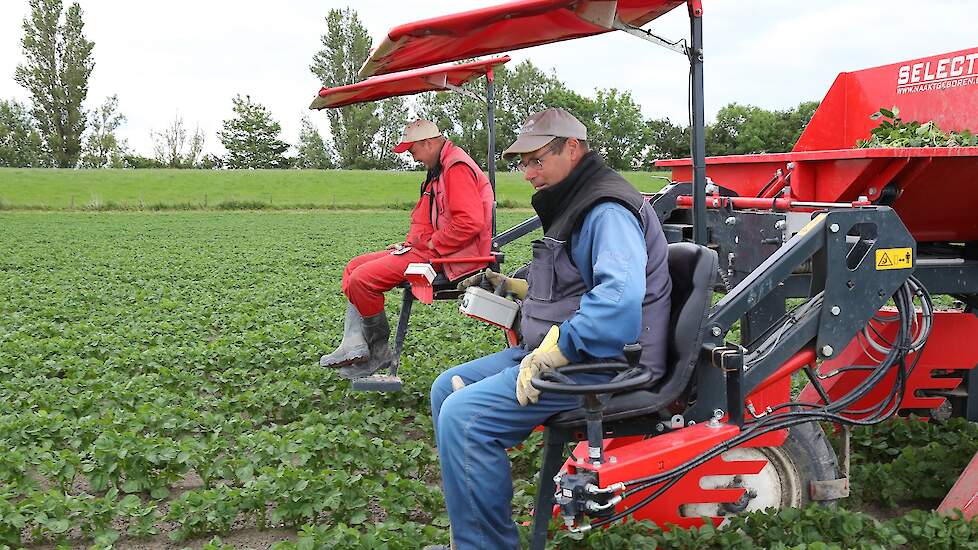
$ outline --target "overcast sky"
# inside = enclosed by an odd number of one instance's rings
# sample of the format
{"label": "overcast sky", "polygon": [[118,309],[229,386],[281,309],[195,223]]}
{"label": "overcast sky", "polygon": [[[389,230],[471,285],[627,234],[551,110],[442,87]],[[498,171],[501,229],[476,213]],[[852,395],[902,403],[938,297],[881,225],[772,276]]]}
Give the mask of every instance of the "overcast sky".
{"label": "overcast sky", "polygon": [[[327,10],[354,5],[376,45],[391,27],[420,19],[501,3],[493,0],[359,0],[355,2],[327,0],[165,0],[81,0],[87,37],[96,43],[87,107],[94,108],[108,95],[118,94],[121,111],[129,118],[121,133],[139,154],[152,155],[151,131],[163,129],[178,113],[191,128],[199,126],[206,135],[205,151],[224,153],[216,135],[223,120],[232,116],[231,98],[240,92],[267,106],[283,127],[283,139],[294,144],[302,116],[307,114],[325,130],[325,114],[306,110],[321,85],[308,69],[325,27]],[[727,102],[747,103],[770,109],[790,108],[805,100],[820,100],[838,72],[978,46],[978,0],[704,0],[706,109],[708,121]],[[682,56],[620,32],[512,52],[515,62],[530,58],[536,65],[552,70],[575,91],[590,95],[596,87],[630,90],[648,117],[687,120],[686,61]],[[0,0],[0,98],[28,101],[27,93],[12,80],[15,68],[21,61],[22,22],[28,11],[28,0]],[[689,37],[686,9],[678,9],[645,27],[666,38]]]}

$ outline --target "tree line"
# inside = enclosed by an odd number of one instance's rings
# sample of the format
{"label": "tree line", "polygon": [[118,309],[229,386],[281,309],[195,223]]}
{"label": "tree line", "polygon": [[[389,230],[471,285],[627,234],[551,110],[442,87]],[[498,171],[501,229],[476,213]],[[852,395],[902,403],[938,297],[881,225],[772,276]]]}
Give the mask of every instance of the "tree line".
{"label": "tree line", "polygon": [[[484,166],[488,157],[485,94],[485,79],[477,79],[463,86],[469,93],[427,93],[411,99],[396,98],[324,111],[330,127],[324,137],[308,117],[303,117],[295,145],[283,140],[281,126],[267,108],[244,93],[232,98],[234,116],[224,121],[216,136],[227,152],[223,157],[204,153],[205,137],[199,127],[192,130],[178,114],[163,130],[152,132],[153,154],[145,157],[133,151],[120,133],[125,121],[116,94],[106,98],[94,110],[85,109],[89,78],[94,67],[94,43],[85,36],[82,10],[77,2],[65,8],[61,0],[29,0],[30,12],[23,22],[23,62],[17,67],[13,78],[30,93],[31,105],[0,99],[0,166],[82,168],[211,168],[406,169],[408,160],[391,152],[404,125],[414,117],[429,118]],[[564,107],[588,126],[589,140],[611,167],[626,170],[650,169],[656,159],[689,157],[689,127],[664,119],[647,119],[629,91],[615,88],[596,89],[590,97],[569,89],[554,71],[546,72],[527,60],[513,66],[501,66],[494,70],[497,167],[505,169],[497,145],[511,143],[519,126],[530,114],[549,106]],[[789,151],[817,108],[817,102],[805,102],[793,109],[774,111],[733,103],[722,108],[707,129],[707,154],[718,155]],[[327,88],[358,82],[357,71],[369,54],[371,39],[355,9],[330,9],[319,51],[313,55],[310,70]]]}

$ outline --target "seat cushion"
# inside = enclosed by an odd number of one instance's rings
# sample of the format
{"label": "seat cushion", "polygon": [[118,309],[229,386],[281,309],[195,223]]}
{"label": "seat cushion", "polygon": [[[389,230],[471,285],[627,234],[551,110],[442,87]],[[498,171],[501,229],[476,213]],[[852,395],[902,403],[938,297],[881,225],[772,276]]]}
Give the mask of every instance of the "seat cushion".
{"label": "seat cushion", "polygon": [[[647,415],[651,416],[650,422],[656,422],[658,417],[654,415],[672,403],[661,393],[645,390],[639,390],[616,395],[611,398],[605,405],[602,416],[604,421],[613,421],[631,419]],[[583,408],[577,408],[556,415],[547,420],[546,425],[551,427],[568,428],[583,426],[585,422],[585,412]]]}

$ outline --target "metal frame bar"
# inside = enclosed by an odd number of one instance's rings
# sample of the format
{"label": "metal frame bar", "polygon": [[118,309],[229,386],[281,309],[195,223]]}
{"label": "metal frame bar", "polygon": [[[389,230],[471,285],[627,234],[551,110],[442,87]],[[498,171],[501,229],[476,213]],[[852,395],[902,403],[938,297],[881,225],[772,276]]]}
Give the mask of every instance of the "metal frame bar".
{"label": "metal frame bar", "polygon": [[395,335],[393,355],[394,355],[389,371],[391,376],[396,376],[400,364],[401,354],[406,336],[409,326],[409,320],[412,309],[414,298],[410,288],[403,288],[402,303]]}
{"label": "metal frame bar", "polygon": [[968,396],[965,407],[965,418],[970,421],[974,422],[978,422],[978,366],[968,371],[966,377],[965,386],[968,391]]}
{"label": "metal frame bar", "polygon": [[703,63],[704,59],[703,40],[702,8],[697,0],[690,0],[689,5],[692,44],[689,54],[691,72],[690,76],[691,112],[691,148],[693,167],[693,195],[694,199],[693,212],[693,238],[695,243],[705,245],[708,241],[706,225],[706,194],[705,133],[704,78]]}
{"label": "metal frame bar", "polygon": [[446,82],[440,85],[447,90],[459,93],[466,96],[474,99],[485,104],[488,100],[484,97],[469,90],[467,90],[459,86],[457,86]]}
{"label": "metal frame bar", "polygon": [[[719,329],[721,334],[714,332],[714,336],[723,336],[733,324],[743,317],[781,282],[788,278],[798,265],[810,257],[824,245],[824,234],[825,216],[817,217],[803,234],[796,235],[793,239],[780,248],[717,303],[710,316],[708,330]],[[759,287],[755,292],[744,292],[752,286]]]}
{"label": "metal frame bar", "polygon": [[[796,353],[807,346],[812,346],[817,356],[824,359],[835,357],[913,271],[907,269],[881,270],[876,267],[873,250],[915,247],[915,243],[895,212],[887,207],[844,209],[820,214],[773,254],[766,259],[716,304],[708,317],[706,327],[708,334],[703,361],[717,365],[714,350],[744,354],[742,398],[763,383]],[[766,297],[782,294],[781,285],[805,264],[811,272],[808,301],[792,311],[792,323],[781,325],[781,320],[762,315],[755,334],[757,340],[745,343],[748,347],[726,345],[722,338],[737,321],[771,308]],[[861,253],[858,248],[859,242],[851,242],[846,236],[865,226],[875,227],[871,245]]]}
{"label": "metal frame bar", "polygon": [[495,131],[494,108],[494,76],[492,67],[489,67],[486,74],[486,94],[488,147],[487,162],[488,176],[493,194],[492,225],[491,230],[494,238],[497,232],[496,219],[496,208],[499,201],[496,201],[495,168]]}
{"label": "metal frame bar", "polygon": [[685,39],[669,41],[658,36],[647,30],[629,25],[616,18],[612,25],[613,28],[686,56],[690,64],[690,108],[691,128],[690,149],[693,167],[693,242],[704,246],[708,242],[706,215],[706,199],[705,126],[703,25],[702,18],[703,12],[700,0],[687,0],[690,23],[690,35],[691,45],[687,46]]}
{"label": "metal frame bar", "polygon": [[505,231],[496,235],[493,240],[493,248],[499,248],[526,235],[536,229],[542,226],[542,223],[538,216],[533,216]]}

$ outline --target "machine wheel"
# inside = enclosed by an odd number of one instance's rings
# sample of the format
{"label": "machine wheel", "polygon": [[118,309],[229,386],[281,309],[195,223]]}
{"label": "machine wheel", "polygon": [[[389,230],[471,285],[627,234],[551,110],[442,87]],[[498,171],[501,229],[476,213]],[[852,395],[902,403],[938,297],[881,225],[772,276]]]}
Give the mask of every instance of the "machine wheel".
{"label": "machine wheel", "polygon": [[772,507],[779,509],[790,507],[802,507],[811,502],[811,481],[836,479],[838,475],[837,457],[820,426],[815,421],[789,427],[789,436],[781,447],[738,447],[722,454],[723,459],[729,461],[764,459],[769,463],[756,475],[727,475],[705,476],[699,481],[703,489],[742,488],[747,489],[740,501],[733,503],[696,503],[686,504],[681,507],[681,515],[688,517],[712,516],[721,517]]}

